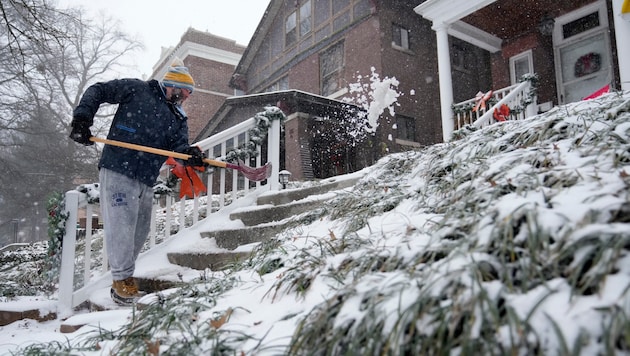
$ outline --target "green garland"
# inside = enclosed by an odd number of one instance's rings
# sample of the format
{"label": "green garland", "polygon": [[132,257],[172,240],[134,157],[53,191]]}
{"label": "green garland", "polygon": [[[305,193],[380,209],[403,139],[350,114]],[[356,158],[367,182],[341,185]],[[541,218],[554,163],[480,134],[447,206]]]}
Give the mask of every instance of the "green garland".
{"label": "green garland", "polygon": [[536,97],[538,85],[539,83],[537,74],[526,74],[521,77],[520,82],[529,81],[531,85],[529,90],[525,97],[520,101],[520,105],[510,109],[510,114],[518,114],[526,110],[527,106],[533,103],[535,97]]}
{"label": "green garland", "polygon": [[279,120],[282,122],[287,118],[281,110],[275,106],[265,107],[265,111],[257,113],[254,117],[256,120],[256,126],[248,131],[249,141],[240,145],[240,146],[229,151],[225,156],[225,160],[233,163],[238,161],[239,159],[244,161],[251,157],[256,157],[258,154],[257,147],[262,145],[264,139],[267,135],[270,128],[274,120]]}
{"label": "green garland", "polygon": [[49,238],[48,245],[48,252],[45,261],[45,277],[47,283],[54,285],[58,278],[61,261],[62,244],[65,233],[66,223],[68,215],[65,211],[65,201],[63,195],[58,192],[54,192],[49,198],[47,202],[48,222],[48,234]]}

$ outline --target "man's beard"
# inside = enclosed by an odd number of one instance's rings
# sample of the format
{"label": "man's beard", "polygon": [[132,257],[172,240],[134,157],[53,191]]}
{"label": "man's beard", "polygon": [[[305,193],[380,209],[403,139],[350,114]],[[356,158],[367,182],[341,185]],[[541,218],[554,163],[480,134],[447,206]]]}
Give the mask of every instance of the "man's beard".
{"label": "man's beard", "polygon": [[182,100],[183,100],[182,89],[177,88],[173,88],[173,89],[169,98],[167,99],[170,103],[178,105],[181,104]]}

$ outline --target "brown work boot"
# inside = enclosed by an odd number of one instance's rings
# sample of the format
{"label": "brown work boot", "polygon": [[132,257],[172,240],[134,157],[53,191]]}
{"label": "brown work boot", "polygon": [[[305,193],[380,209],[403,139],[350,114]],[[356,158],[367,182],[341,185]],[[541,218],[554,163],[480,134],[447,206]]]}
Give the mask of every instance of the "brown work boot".
{"label": "brown work boot", "polygon": [[114,280],[110,292],[111,297],[113,301],[120,305],[127,306],[133,305],[138,299],[144,295],[144,293],[139,292],[138,288],[137,283],[133,277],[129,277],[124,280]]}

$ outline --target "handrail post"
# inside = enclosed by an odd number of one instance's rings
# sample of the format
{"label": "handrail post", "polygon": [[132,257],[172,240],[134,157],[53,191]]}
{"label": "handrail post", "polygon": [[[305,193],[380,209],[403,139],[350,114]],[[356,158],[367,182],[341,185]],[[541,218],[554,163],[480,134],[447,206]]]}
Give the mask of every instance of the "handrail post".
{"label": "handrail post", "polygon": [[72,314],[73,306],[74,272],[76,232],[79,198],[79,192],[74,190],[66,192],[65,197],[65,204],[64,213],[68,215],[65,225],[65,233],[62,242],[62,254],[59,279],[58,308],[58,317],[63,318]]}
{"label": "handrail post", "polygon": [[93,208],[92,204],[87,203],[86,208],[86,221],[85,234],[84,265],[84,278],[83,285],[87,285],[90,279],[91,275],[91,253],[92,231],[92,222]]}
{"label": "handrail post", "polygon": [[272,120],[270,129],[268,132],[268,162],[270,162],[272,166],[272,170],[271,175],[268,179],[268,183],[271,190],[278,190],[279,188],[280,155],[280,120]]}

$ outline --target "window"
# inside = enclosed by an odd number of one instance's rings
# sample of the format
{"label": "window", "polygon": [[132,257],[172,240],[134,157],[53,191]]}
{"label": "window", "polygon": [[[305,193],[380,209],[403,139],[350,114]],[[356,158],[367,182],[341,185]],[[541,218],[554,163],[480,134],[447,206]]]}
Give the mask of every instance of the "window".
{"label": "window", "polygon": [[608,22],[606,6],[606,1],[596,1],[579,9],[559,17],[555,18],[554,37],[554,45],[575,41],[589,34],[608,30]]}
{"label": "window", "polygon": [[392,46],[404,49],[409,49],[409,30],[399,25],[393,24],[392,27]]}
{"label": "window", "polygon": [[297,14],[294,10],[287,18],[285,24],[285,46],[290,46],[296,42],[297,38]]}
{"label": "window", "polygon": [[510,58],[510,69],[511,83],[514,84],[518,83],[523,75],[533,73],[533,64],[532,49],[527,51],[519,54]]}
{"label": "window", "polygon": [[396,120],[397,138],[402,140],[411,141],[416,141],[415,136],[415,122],[414,118],[400,115],[396,115]]}
{"label": "window", "polygon": [[452,60],[451,58],[453,68],[460,71],[467,71],[466,51],[462,46],[458,45],[452,45],[451,51],[452,53]]}
{"label": "window", "polygon": [[297,42],[298,38],[311,32],[312,28],[312,13],[311,0],[307,0],[297,10],[290,13],[285,20],[285,47],[291,46]]}
{"label": "window", "polygon": [[590,14],[573,21],[566,24],[562,25],[562,34],[565,39],[582,33],[589,30],[594,29],[600,26],[599,13],[595,12]]}
{"label": "window", "polygon": [[343,66],[344,50],[343,42],[341,42],[324,51],[320,56],[320,69],[321,95],[326,96],[332,95],[340,89],[339,79],[341,70]]}
{"label": "window", "polygon": [[311,11],[311,2],[312,1],[308,0],[301,6],[299,11],[300,29],[300,36],[303,36],[310,32],[312,28]]}

